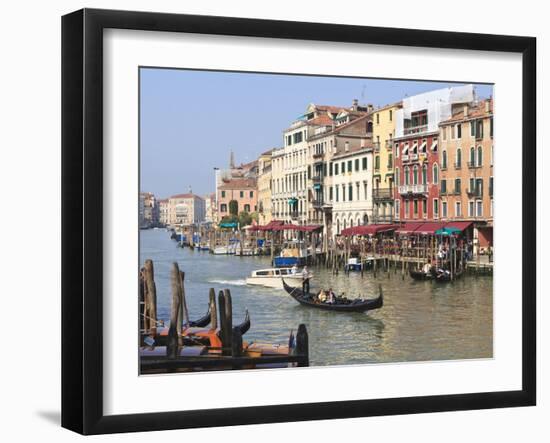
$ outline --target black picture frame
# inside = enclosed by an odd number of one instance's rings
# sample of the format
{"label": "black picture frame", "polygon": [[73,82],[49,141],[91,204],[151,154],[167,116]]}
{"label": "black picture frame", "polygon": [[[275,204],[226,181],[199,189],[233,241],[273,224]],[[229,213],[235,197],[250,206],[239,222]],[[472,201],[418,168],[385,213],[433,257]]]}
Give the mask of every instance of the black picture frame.
{"label": "black picture frame", "polygon": [[[83,9],[64,16],[62,20],[62,426],[83,434],[93,434],[296,421],[524,406],[535,405],[536,401],[536,70],[536,38],[525,37],[401,29],[174,14]],[[103,31],[108,28],[307,40],[509,52],[522,54],[523,69],[522,128],[523,132],[522,147],[523,175],[522,227],[522,390],[478,393],[267,406],[106,416],[103,412],[102,276],[103,254],[103,148],[102,144],[103,132]]]}

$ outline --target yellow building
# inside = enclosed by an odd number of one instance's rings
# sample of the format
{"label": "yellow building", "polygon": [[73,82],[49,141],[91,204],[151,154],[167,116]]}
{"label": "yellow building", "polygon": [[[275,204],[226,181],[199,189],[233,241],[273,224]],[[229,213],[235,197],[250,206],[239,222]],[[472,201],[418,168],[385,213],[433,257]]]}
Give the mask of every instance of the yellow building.
{"label": "yellow building", "polygon": [[373,113],[373,148],[374,154],[373,158],[374,162],[373,175],[373,208],[372,219],[373,223],[388,223],[393,222],[394,218],[393,202],[394,184],[394,171],[393,140],[395,136],[396,120],[396,111],[402,107],[401,103],[397,103],[377,109]]}
{"label": "yellow building", "polygon": [[262,153],[258,160],[258,178],[257,182],[258,190],[258,223],[261,225],[267,225],[272,219],[272,150]]}

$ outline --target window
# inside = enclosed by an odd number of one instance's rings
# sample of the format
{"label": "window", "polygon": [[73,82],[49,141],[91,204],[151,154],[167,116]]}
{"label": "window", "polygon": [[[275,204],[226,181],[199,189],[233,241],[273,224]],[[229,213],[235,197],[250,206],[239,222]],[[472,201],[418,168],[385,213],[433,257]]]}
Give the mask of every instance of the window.
{"label": "window", "polygon": [[483,193],[483,179],[481,178],[477,178],[476,181],[475,193],[477,197],[482,197]]}
{"label": "window", "polygon": [[378,112],[376,115],[376,123],[379,124],[380,122],[380,116]]}
{"label": "window", "polygon": [[220,212],[224,212],[223,213],[227,212],[227,204],[223,203],[225,204],[221,204],[220,208]]}
{"label": "window", "polygon": [[240,198],[243,198],[244,196],[244,191],[240,191],[239,195],[240,193]]}
{"label": "window", "polygon": [[461,203],[462,202],[455,202],[455,215],[456,217],[460,217],[462,216]]}
{"label": "window", "polygon": [[449,128],[451,128],[451,132],[450,137],[451,140],[455,139],[456,133],[455,125],[453,125]]}
{"label": "window", "polygon": [[334,165],[334,175],[338,175],[339,173],[339,165],[340,164],[336,163]]}
{"label": "window", "polygon": [[331,185],[329,188],[329,200],[332,201],[333,199],[333,188]]}
{"label": "window", "polygon": [[362,160],[362,169],[365,170],[367,169],[367,157],[364,157]]}
{"label": "window", "polygon": [[395,217],[398,218],[400,217],[400,200],[395,200]]}
{"label": "window", "polygon": [[478,217],[482,217],[483,215],[483,204],[482,200],[477,200],[476,203],[476,216]]}
{"label": "window", "polygon": [[422,210],[423,216],[426,216],[427,214],[427,200],[425,199],[423,200],[422,201]]}
{"label": "window", "polygon": [[413,211],[415,218],[418,214],[418,200],[414,200],[413,203]]}
{"label": "window", "polygon": [[359,171],[359,159],[356,159],[355,162],[355,170],[356,172]]}
{"label": "window", "polygon": [[473,201],[469,201],[468,204],[468,216],[470,217],[474,217],[474,203]]}
{"label": "window", "polygon": [[335,196],[336,198],[335,199],[337,203],[339,200],[339,188],[337,185],[335,188]]}
{"label": "window", "polygon": [[329,163],[329,176],[332,176],[333,174],[333,163],[331,163],[333,162]]}
{"label": "window", "polygon": [[433,208],[434,218],[438,218],[439,216],[439,200],[437,199],[433,199]]}
{"label": "window", "polygon": [[249,194],[250,198],[253,198],[253,193],[254,195],[253,190],[252,192],[251,190]]}
{"label": "window", "polygon": [[221,197],[224,198],[225,198],[226,194],[226,192],[225,191],[221,191]]}
{"label": "window", "polygon": [[348,187],[348,193],[349,201],[352,201],[353,199],[353,186],[350,184]]}
{"label": "window", "polygon": [[396,158],[399,158],[399,154],[400,150],[399,145],[397,142],[394,147],[395,149],[395,154]]}
{"label": "window", "polygon": [[433,172],[432,180],[433,178],[433,184],[438,184],[439,180],[439,169],[437,164],[435,162],[433,165],[433,169],[432,174]]}
{"label": "window", "polygon": [[456,125],[457,129],[457,139],[461,139],[462,133],[461,128],[461,124],[458,124]]}
{"label": "window", "polygon": [[400,181],[400,177],[399,172],[400,172],[398,167],[396,167],[395,170],[395,182],[396,186],[399,186]]}
{"label": "window", "polygon": [[445,149],[443,152],[442,150],[442,163],[441,165],[442,169],[446,169],[447,167],[447,153]]}
{"label": "window", "polygon": [[445,141],[446,141],[447,137],[447,127],[443,127],[441,128],[441,132],[442,140]]}
{"label": "window", "polygon": [[365,200],[367,200],[368,190],[368,186],[366,181],[363,182],[364,194]]}
{"label": "window", "polygon": [[447,203],[448,202],[444,201],[441,203],[442,215],[443,218],[447,218]]}
{"label": "window", "polygon": [[469,191],[470,193],[474,193],[475,191],[475,178],[471,177],[469,180]]}
{"label": "window", "polygon": [[375,157],[375,170],[379,170],[380,168],[380,156],[378,155],[376,156]]}
{"label": "window", "polygon": [[246,212],[250,212],[250,206],[249,204],[245,204],[244,207],[244,211]]}
{"label": "window", "polygon": [[461,179],[459,178],[455,178],[455,184],[454,193],[456,194],[460,194],[461,192]]}
{"label": "window", "polygon": [[410,168],[406,167],[404,169],[404,179],[405,185],[409,185],[410,179],[409,169]]}
{"label": "window", "polygon": [[310,164],[307,168],[307,178],[310,179],[311,179],[311,168]]}
{"label": "window", "polygon": [[482,166],[483,156],[482,147],[480,146],[478,146],[477,151],[477,165],[478,167]]}
{"label": "window", "polygon": [[405,212],[404,216],[405,218],[409,218],[410,216],[410,200],[405,200]]}
{"label": "window", "polygon": [[351,173],[352,171],[352,162],[350,159],[347,164],[347,171]]}
{"label": "window", "polygon": [[490,136],[492,139],[493,135],[493,117],[491,117],[489,121],[490,129]]}
{"label": "window", "polygon": [[418,166],[416,165],[414,165],[413,170],[413,185],[417,185],[418,183]]}
{"label": "window", "polygon": [[393,111],[391,110],[389,110],[389,121],[393,121]]}
{"label": "window", "polygon": [[428,183],[427,170],[427,166],[425,163],[422,168],[422,184],[426,184]]}
{"label": "window", "polygon": [[462,155],[461,152],[461,148],[457,148],[456,153],[456,157],[455,168],[461,168],[461,159]]}
{"label": "window", "polygon": [[469,164],[471,167],[475,166],[475,148],[473,147],[470,148]]}
{"label": "window", "polygon": [[393,167],[393,156],[390,152],[388,155],[388,166],[387,164],[388,169],[392,169]]}
{"label": "window", "polygon": [[343,175],[345,172],[345,162],[341,162],[341,171]]}
{"label": "window", "polygon": [[493,179],[492,175],[489,179],[489,196],[492,197],[493,195]]}

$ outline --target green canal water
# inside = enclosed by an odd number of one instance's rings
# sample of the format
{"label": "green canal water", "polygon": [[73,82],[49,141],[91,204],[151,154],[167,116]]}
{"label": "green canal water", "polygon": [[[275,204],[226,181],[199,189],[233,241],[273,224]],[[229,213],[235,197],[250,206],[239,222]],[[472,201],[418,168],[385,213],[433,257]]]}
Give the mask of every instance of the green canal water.
{"label": "green canal water", "polygon": [[179,248],[164,229],[140,231],[140,261],[150,258],[154,261],[159,318],[169,320],[171,295],[170,290],[170,266],[175,260],[185,273],[185,288],[188,307],[191,319],[200,317],[207,311],[209,288],[232,290],[234,324],[242,321],[246,307],[250,312],[252,325],[244,340],[286,344],[291,329],[295,330],[300,323],[305,323],[309,332],[310,364],[317,366],[409,361],[490,358],[493,352],[493,278],[488,276],[469,276],[448,284],[414,281],[407,275],[403,281],[400,273],[380,273],[376,279],[372,273],[353,273],[347,276],[342,273],[336,276],[324,268],[311,268],[315,275],[311,289],[332,287],[337,293],[375,297],[380,283],[384,292],[384,305],[382,309],[366,313],[341,313],[318,310],[299,305],[282,290],[245,285],[245,279],[252,270],[270,267],[269,257],[251,257],[217,256],[208,253]]}

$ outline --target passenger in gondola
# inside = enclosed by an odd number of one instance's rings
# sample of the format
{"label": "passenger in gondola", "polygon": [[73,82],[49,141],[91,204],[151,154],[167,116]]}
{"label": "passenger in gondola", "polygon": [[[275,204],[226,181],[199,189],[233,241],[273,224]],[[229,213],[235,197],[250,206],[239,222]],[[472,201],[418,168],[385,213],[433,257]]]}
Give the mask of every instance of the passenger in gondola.
{"label": "passenger in gondola", "polygon": [[336,301],[334,292],[333,292],[332,288],[329,288],[328,295],[328,303],[331,304],[335,304]]}
{"label": "passenger in gondola", "polygon": [[425,275],[427,275],[431,274],[432,270],[432,267],[431,260],[427,260],[429,261],[423,266],[422,271]]}
{"label": "passenger in gondola", "polygon": [[327,292],[325,290],[321,290],[318,297],[320,303],[325,303],[327,301],[328,297]]}
{"label": "passenger in gondola", "polygon": [[291,271],[292,274],[297,274],[298,272],[298,268],[296,263],[295,263],[292,268]]}

